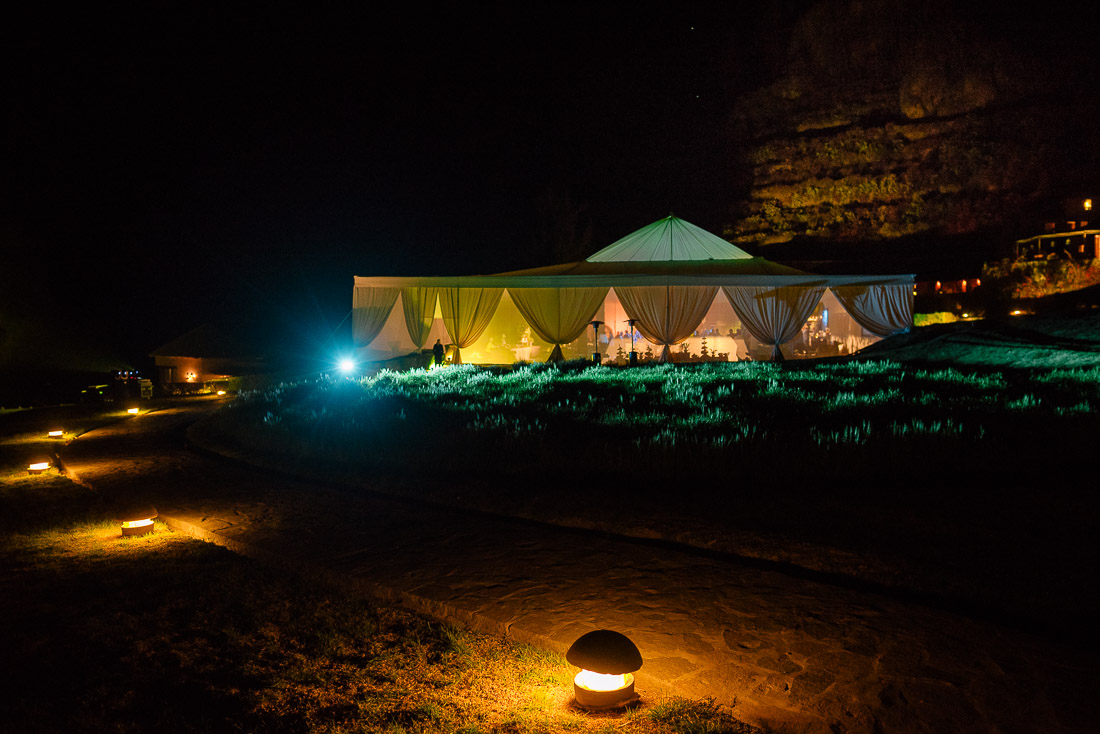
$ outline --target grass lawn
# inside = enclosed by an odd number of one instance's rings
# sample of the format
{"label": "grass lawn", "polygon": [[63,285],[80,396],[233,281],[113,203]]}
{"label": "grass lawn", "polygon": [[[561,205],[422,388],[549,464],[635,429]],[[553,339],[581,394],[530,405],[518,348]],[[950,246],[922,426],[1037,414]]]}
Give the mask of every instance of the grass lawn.
{"label": "grass lawn", "polygon": [[269,568],[220,548],[173,533],[159,523],[150,537],[122,538],[103,498],[57,474],[27,475],[27,459],[54,447],[44,432],[60,420],[72,432],[114,417],[109,414],[65,408],[0,415],[0,661],[0,679],[6,703],[1,730],[24,732],[230,731],[317,732],[746,732],[751,730],[708,701],[653,700],[617,719],[581,714],[570,707],[572,669],[558,656],[436,623],[404,611],[372,603],[336,587]]}
{"label": "grass lawn", "polygon": [[356,486],[508,514],[686,543],[940,599],[961,608],[1056,634],[1100,614],[1100,601],[1091,590],[1096,566],[1097,495],[1075,476],[1075,466],[1087,464],[1100,428],[1100,318],[923,329],[863,358],[811,363],[747,363],[618,369],[577,364],[384,372],[360,381],[326,379],[289,384],[243,396],[202,428],[211,441],[263,462]]}

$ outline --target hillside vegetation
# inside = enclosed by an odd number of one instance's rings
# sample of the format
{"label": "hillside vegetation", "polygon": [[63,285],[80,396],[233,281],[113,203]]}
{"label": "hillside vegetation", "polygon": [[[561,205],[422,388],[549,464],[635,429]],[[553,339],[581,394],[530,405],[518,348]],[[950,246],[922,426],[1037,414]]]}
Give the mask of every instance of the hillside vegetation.
{"label": "hillside vegetation", "polygon": [[1094,95],[1083,94],[1083,69],[1073,68],[1073,23],[1061,25],[1059,35],[1049,37],[1042,19],[1016,17],[1004,7],[996,11],[1001,24],[991,23],[987,15],[945,2],[915,4],[893,1],[828,0],[811,5],[786,38],[787,54],[773,81],[741,99],[731,119],[733,138],[744,143],[752,177],[748,195],[727,235],[738,243],[767,244],[805,237],[842,241],[874,241],[921,234],[947,236],[978,232],[1002,234],[1031,223],[1036,202],[1086,181],[1097,152],[1091,122],[1097,118]]}

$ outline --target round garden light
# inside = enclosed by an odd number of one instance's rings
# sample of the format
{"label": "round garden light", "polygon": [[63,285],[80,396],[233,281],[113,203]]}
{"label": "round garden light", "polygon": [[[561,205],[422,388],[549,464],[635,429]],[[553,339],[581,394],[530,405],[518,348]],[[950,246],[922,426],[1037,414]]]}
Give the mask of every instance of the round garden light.
{"label": "round garden light", "polygon": [[63,430],[50,430],[47,435],[51,438],[59,438],[63,437]]}
{"label": "round garden light", "polygon": [[642,659],[639,650],[629,638],[622,634],[611,630],[597,630],[588,633],[577,639],[566,653],[566,661],[582,669],[574,678],[574,688],[576,704],[584,709],[605,709],[625,706],[638,700],[634,687],[634,677],[632,673],[641,667]]}
{"label": "round garden light", "polygon": [[154,532],[154,520],[159,514],[154,507],[147,505],[135,505],[119,513],[119,519],[121,523],[121,535],[126,536],[139,536]]}
{"label": "round garden light", "polygon": [[35,463],[31,463],[28,467],[28,473],[33,474],[42,474],[50,468],[50,462],[37,462]]}
{"label": "round garden light", "polygon": [[139,412],[139,408],[134,407],[136,408],[129,408],[126,413],[133,415],[137,415]]}

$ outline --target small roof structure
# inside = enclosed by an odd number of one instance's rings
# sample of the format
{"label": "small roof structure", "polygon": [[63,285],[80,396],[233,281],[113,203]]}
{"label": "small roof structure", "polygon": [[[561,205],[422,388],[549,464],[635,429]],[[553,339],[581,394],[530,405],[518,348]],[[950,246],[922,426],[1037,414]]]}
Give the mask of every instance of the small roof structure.
{"label": "small roof structure", "polygon": [[912,275],[826,275],[810,273],[754,256],[703,229],[671,214],[622,238],[582,261],[486,275],[451,276],[355,276],[355,287],[481,287],[540,288],[667,285],[786,286],[813,285],[898,284],[914,282]]}
{"label": "small roof structure", "polygon": [[256,348],[239,335],[228,332],[212,324],[204,323],[153,350],[149,356],[158,357],[223,358],[230,359],[256,359],[261,357]]}
{"label": "small roof structure", "polygon": [[152,351],[149,356],[173,357],[182,356],[199,358],[204,357],[224,357],[232,354],[239,349],[224,333],[211,324],[203,324],[183,334]]}

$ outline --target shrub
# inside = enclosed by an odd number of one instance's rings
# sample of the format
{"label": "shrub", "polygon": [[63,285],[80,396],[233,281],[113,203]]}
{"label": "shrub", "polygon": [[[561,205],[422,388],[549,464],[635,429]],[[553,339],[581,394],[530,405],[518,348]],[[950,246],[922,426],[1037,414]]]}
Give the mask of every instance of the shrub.
{"label": "shrub", "polygon": [[954,313],[940,311],[942,312],[924,313],[913,313],[913,323],[915,327],[921,327],[936,324],[952,323],[960,320]]}
{"label": "shrub", "polygon": [[1004,297],[1012,299],[1039,298],[1059,293],[1069,292],[1100,284],[1100,263],[1095,259],[1081,262],[1053,255],[1043,260],[1007,259],[983,264],[981,277]]}

